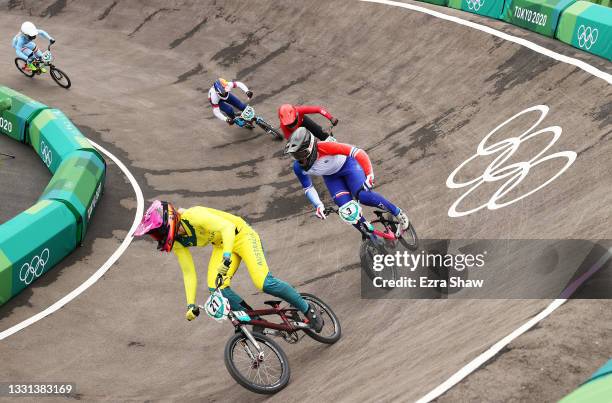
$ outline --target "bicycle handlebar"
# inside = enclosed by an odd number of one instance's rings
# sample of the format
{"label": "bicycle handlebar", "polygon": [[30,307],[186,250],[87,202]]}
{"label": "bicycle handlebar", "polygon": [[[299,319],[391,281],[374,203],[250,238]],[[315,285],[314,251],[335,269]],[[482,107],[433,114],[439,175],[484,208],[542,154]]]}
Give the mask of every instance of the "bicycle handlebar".
{"label": "bicycle handlebar", "polygon": [[333,207],[326,207],[324,210],[324,214],[327,215],[334,213],[338,214],[339,210],[337,208]]}

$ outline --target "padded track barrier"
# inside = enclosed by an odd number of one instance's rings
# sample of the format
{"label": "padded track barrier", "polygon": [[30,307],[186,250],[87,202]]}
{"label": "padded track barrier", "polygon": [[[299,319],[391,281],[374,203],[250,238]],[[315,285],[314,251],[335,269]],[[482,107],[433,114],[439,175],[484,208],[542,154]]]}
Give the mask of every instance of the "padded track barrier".
{"label": "padded track barrier", "polygon": [[25,288],[68,255],[76,246],[77,227],[74,216],[68,207],[60,202],[48,200],[41,200],[30,208],[2,225],[0,233],[0,305]]}
{"label": "padded track barrier", "polygon": [[447,5],[449,0],[420,0],[422,1],[433,4],[438,5],[445,6]]}
{"label": "padded track barrier", "polygon": [[40,112],[30,123],[29,136],[29,142],[52,173],[55,173],[63,160],[72,152],[78,150],[86,150],[98,155],[102,160],[102,158],[91,144],[65,115],[60,110],[54,109],[47,109]]}
{"label": "padded track barrier", "polygon": [[606,364],[593,374],[589,380],[584,383],[578,388],[560,401],[559,403],[579,403],[590,402],[594,403],[601,402],[610,402],[610,398],[612,395],[612,360],[609,360]]}
{"label": "padded track barrier", "polygon": [[0,305],[6,302],[49,270],[83,242],[90,220],[102,194],[106,175],[106,163],[100,154],[63,113],[31,99],[9,88],[0,86],[0,133],[22,142],[29,143],[54,175],[37,203],[32,207],[0,226]]}
{"label": "padded track barrier", "polygon": [[48,199],[60,201],[66,204],[74,214],[77,224],[77,239],[79,243],[83,240],[93,212],[103,189],[106,167],[104,160],[96,154],[88,151],[74,151],[62,162],[40,198],[40,200]]}
{"label": "padded track barrier", "polygon": [[557,39],[578,48],[605,58],[612,61],[612,8],[610,8],[584,1],[577,1],[564,11],[560,19],[556,35]]}
{"label": "padded track barrier", "polygon": [[12,104],[9,110],[0,111],[0,133],[4,134],[18,141],[25,142],[25,134],[28,126],[32,119],[41,111],[47,108],[47,106],[9,88],[0,85],[0,98],[9,98]]}
{"label": "padded track barrier", "polygon": [[449,0],[448,6],[454,8],[473,13],[497,19],[501,18],[504,8],[505,0]]}
{"label": "padded track barrier", "polygon": [[508,0],[503,14],[503,19],[511,24],[522,27],[549,37],[554,37],[560,15],[564,10],[577,0]]}

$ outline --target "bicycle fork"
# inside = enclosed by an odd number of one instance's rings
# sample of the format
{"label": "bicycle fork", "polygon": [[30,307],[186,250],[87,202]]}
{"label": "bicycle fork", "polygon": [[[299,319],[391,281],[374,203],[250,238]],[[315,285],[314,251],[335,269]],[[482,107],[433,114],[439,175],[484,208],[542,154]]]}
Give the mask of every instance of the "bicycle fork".
{"label": "bicycle fork", "polygon": [[250,358],[254,361],[261,362],[264,358],[264,351],[255,339],[251,333],[245,325],[240,325],[239,327],[242,333],[248,338],[250,342],[254,345],[258,352],[256,358],[251,349],[245,344],[245,349]]}

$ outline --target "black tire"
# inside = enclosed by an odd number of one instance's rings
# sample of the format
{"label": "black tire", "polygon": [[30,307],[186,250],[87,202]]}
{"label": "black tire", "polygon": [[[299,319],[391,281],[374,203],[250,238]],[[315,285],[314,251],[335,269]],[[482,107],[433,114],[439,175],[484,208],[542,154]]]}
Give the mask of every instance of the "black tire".
{"label": "black tire", "polygon": [[[395,266],[385,267],[380,273],[373,270],[374,262],[374,255],[381,254],[385,255],[391,253],[388,249],[380,245],[376,245],[370,239],[362,240],[362,243],[360,249],[360,260],[362,269],[369,279],[373,281],[375,277],[380,277],[385,280],[397,280],[397,272]],[[387,287],[379,287],[388,290],[394,287],[389,286]],[[380,241],[383,242],[387,241]]]}
{"label": "black tire", "polygon": [[67,89],[71,87],[71,81],[66,73],[65,73],[61,70],[53,66],[51,67],[50,68],[50,74],[54,81],[61,87]]}
{"label": "black tire", "polygon": [[[260,333],[251,333],[254,338],[264,349],[265,356],[279,362],[280,368],[280,374],[268,383],[258,383],[249,379],[240,370],[239,365],[234,362],[237,358],[237,350],[246,345],[251,347],[252,351],[258,352],[243,333],[238,333],[229,339],[225,346],[224,359],[226,367],[231,376],[243,387],[253,392],[261,394],[274,394],[286,387],[289,382],[290,376],[290,371],[288,359],[281,347],[272,340]],[[263,367],[258,365],[256,373],[262,381],[259,370]],[[241,364],[247,363],[250,358],[245,354],[246,360]]]}
{"label": "black tire", "polygon": [[[406,230],[398,240],[404,247],[411,251],[415,251],[418,247],[418,237],[414,228],[411,221],[409,224],[408,230]],[[397,231],[397,226],[398,222],[396,221],[395,217],[390,214],[387,215],[387,220],[393,232]]]}
{"label": "black tire", "polygon": [[[324,321],[324,325],[320,333],[318,333],[311,329],[305,329],[304,331],[308,336],[317,341],[326,344],[335,344],[341,337],[341,326],[338,318],[331,308],[331,307],[314,295],[307,293],[302,293],[300,294],[307,302],[311,303],[322,312],[322,317]],[[333,324],[333,331],[328,336],[324,331],[331,328],[328,324]]]}
{"label": "black tire", "polygon": [[27,63],[27,61],[23,59],[19,58],[15,58],[15,63],[16,67],[21,73],[30,78],[34,76],[36,74],[32,71],[29,71],[29,74],[27,71],[23,70],[23,68]]}
{"label": "black tire", "polygon": [[274,139],[278,140],[282,140],[283,136],[280,132],[265,121],[262,119],[258,119],[256,122],[263,130],[271,135]]}

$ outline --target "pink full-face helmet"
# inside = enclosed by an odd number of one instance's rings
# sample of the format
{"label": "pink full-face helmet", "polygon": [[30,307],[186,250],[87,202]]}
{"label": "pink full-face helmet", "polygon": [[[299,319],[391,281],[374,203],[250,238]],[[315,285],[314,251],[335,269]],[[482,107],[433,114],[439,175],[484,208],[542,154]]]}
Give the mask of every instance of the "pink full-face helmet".
{"label": "pink full-face helmet", "polygon": [[158,241],[157,249],[166,252],[170,252],[173,246],[180,222],[180,215],[173,205],[167,202],[155,200],[147,210],[144,215],[140,223],[133,234],[136,236],[142,236],[147,234]]}

